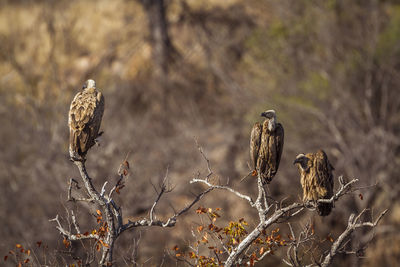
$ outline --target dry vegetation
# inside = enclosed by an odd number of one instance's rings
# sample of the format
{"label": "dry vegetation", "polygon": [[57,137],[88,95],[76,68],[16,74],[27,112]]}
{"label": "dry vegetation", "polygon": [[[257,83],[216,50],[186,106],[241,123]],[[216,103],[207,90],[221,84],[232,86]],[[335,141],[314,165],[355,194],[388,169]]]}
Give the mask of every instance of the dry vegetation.
{"label": "dry vegetation", "polygon": [[[348,216],[370,206],[374,217],[385,208],[390,209],[375,232],[355,232],[350,247],[359,250],[358,255],[345,255],[335,258],[333,266],[393,266],[399,261],[400,183],[398,178],[400,162],[400,6],[394,1],[315,1],[303,0],[297,1],[241,0],[219,1],[165,0],[169,35],[166,62],[156,60],[159,54],[148,20],[151,16],[144,0],[32,1],[2,1],[0,5],[0,198],[1,235],[0,255],[6,255],[19,244],[35,253],[36,260],[42,262],[72,263],[75,256],[86,257],[79,242],[66,249],[58,232],[49,220],[58,214],[67,218],[66,207],[80,217],[80,228],[89,228],[94,219],[95,208],[66,201],[69,178],[79,178],[79,173],[68,159],[68,140],[67,117],[70,101],[87,78],[94,78],[105,97],[106,107],[102,123],[103,134],[100,147],[91,148],[87,166],[94,183],[100,189],[106,179],[114,183],[118,178],[116,172],[128,153],[132,170],[116,200],[123,207],[125,217],[134,219],[147,216],[156,195],[152,184],[159,184],[168,168],[173,190],[157,208],[157,215],[164,220],[174,211],[171,207],[183,207],[204,187],[188,183],[198,173],[207,173],[207,167],[198,151],[195,140],[202,146],[212,165],[215,181],[228,181],[231,187],[251,195],[257,193],[257,181],[251,177],[240,184],[240,179],[248,173],[248,143],[252,124],[259,119],[260,110],[276,109],[279,121],[285,126],[285,145],[280,168],[267,192],[277,200],[298,201],[302,192],[297,171],[292,162],[298,153],[324,149],[335,168],[335,176],[358,178],[365,189],[336,204],[330,217],[320,218],[310,211],[290,222],[300,230],[311,221],[319,237],[335,239],[346,228]],[[190,231],[197,228],[199,219],[194,210],[179,219],[174,229],[144,228],[126,233],[117,240],[114,258],[120,267],[133,258],[144,266],[175,263],[175,258],[166,256],[176,244],[182,249],[194,240]],[[250,226],[255,227],[257,214],[248,208],[246,203],[229,194],[211,192],[200,204],[205,207],[222,209],[224,217],[217,219],[223,226],[244,217]],[[274,255],[269,255],[263,259],[265,263],[285,265],[280,258],[287,252],[278,248]],[[322,251],[331,245],[329,239],[318,248]]]}

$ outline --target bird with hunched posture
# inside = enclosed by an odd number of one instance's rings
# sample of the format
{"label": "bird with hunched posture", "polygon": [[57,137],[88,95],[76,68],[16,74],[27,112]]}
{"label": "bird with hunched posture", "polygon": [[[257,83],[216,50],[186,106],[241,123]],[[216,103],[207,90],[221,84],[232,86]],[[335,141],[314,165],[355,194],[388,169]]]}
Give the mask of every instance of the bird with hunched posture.
{"label": "bird with hunched posture", "polygon": [[76,161],[85,161],[87,151],[96,143],[96,138],[100,135],[99,131],[104,110],[104,97],[96,88],[96,82],[90,79],[85,82],[81,92],[77,93],[72,102],[70,108],[68,121],[70,133],[69,151],[71,160]]}
{"label": "bird with hunched posture", "polygon": [[334,183],[332,171],[334,170],[327,157],[326,153],[322,150],[319,150],[315,153],[299,154],[296,158],[293,164],[297,164],[301,176],[300,180],[303,191],[303,201],[312,201],[318,204],[317,205],[317,211],[320,216],[325,216],[329,215],[333,207],[333,203],[317,203],[317,201],[319,199],[330,199],[333,195],[333,189]]}
{"label": "bird with hunched posture", "polygon": [[265,184],[270,183],[275,174],[277,173],[283,149],[284,139],[284,130],[281,124],[277,122],[275,110],[268,110],[260,114],[261,116],[266,118],[261,125],[258,121],[252,128],[250,140],[250,155],[252,167],[257,173],[258,177],[260,177],[264,185]]}

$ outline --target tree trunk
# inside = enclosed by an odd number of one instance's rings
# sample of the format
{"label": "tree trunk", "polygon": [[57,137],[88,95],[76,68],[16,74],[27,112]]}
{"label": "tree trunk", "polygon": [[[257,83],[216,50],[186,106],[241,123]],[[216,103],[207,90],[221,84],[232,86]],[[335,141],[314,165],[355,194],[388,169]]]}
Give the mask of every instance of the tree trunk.
{"label": "tree trunk", "polygon": [[172,46],[169,38],[168,31],[168,27],[166,17],[166,9],[165,5],[164,0],[140,0],[146,12],[148,19],[148,23],[150,34],[150,40],[152,44],[152,53],[154,68],[154,73],[156,77],[161,79],[161,81],[165,80],[168,73],[168,62],[170,58],[170,54],[172,51]]}

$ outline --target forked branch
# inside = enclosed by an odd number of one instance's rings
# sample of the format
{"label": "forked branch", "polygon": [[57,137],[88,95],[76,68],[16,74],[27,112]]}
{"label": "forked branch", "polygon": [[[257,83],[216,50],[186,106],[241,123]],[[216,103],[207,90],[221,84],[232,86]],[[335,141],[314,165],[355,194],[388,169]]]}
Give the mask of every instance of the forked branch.
{"label": "forked branch", "polygon": [[[87,198],[77,198],[72,196],[73,189],[79,189],[77,180],[70,179],[68,189],[68,201],[86,201],[93,204],[96,204],[102,209],[97,211],[97,215],[98,225],[100,221],[102,226],[102,231],[93,231],[90,233],[81,234],[75,214],[72,211],[72,223],[76,233],[71,232],[71,227],[63,227],[58,215],[50,221],[57,223],[56,227],[64,237],[69,240],[76,240],[93,239],[100,243],[103,249],[101,259],[99,263],[103,266],[109,266],[113,260],[113,252],[114,244],[119,235],[126,230],[138,227],[147,226],[170,227],[175,226],[178,217],[190,210],[194,205],[215,188],[209,188],[195,196],[191,202],[166,220],[165,221],[156,219],[155,209],[164,194],[173,190],[167,185],[168,179],[168,170],[161,184],[156,198],[149,212],[149,217],[133,221],[129,220],[124,225],[123,221],[122,210],[113,199],[113,193],[118,192],[123,186],[123,179],[127,174],[129,168],[129,164],[126,160],[122,163],[118,171],[118,180],[115,184],[106,195],[106,190],[107,180],[104,184],[100,193],[94,186],[90,177],[87,172],[85,163],[81,161],[73,161],[80,173],[84,185],[87,192]],[[207,177],[211,176],[211,170],[208,162],[209,173]]]}
{"label": "forked branch", "polygon": [[329,253],[325,257],[321,265],[322,267],[326,267],[330,265],[334,257],[338,254],[343,250],[343,246],[354,231],[359,228],[366,227],[375,228],[378,224],[382,218],[387,212],[389,210],[385,210],[373,221],[362,222],[361,219],[362,215],[368,210],[365,209],[357,215],[351,214],[349,218],[347,227],[345,231],[340,235],[332,245]]}

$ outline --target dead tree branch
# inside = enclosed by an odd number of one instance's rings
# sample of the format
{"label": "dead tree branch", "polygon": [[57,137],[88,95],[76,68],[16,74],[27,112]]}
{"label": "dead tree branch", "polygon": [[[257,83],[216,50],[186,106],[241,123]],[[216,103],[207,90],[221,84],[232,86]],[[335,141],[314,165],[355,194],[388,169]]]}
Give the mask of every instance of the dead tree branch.
{"label": "dead tree branch", "polygon": [[[100,265],[105,266],[113,265],[113,250],[115,241],[124,231],[138,227],[154,226],[163,227],[175,227],[178,217],[188,211],[207,194],[216,189],[230,192],[239,198],[247,201],[251,207],[257,211],[259,219],[257,226],[238,244],[231,249],[225,251],[228,256],[224,264],[228,267],[243,263],[249,250],[254,243],[271,225],[281,223],[300,214],[305,208],[318,203],[334,203],[347,194],[360,189],[351,187],[359,180],[354,179],[345,184],[342,176],[339,177],[339,190],[329,199],[321,199],[314,203],[305,203],[299,202],[285,205],[268,197],[261,181],[261,177],[257,177],[257,185],[258,191],[256,201],[250,196],[242,193],[228,186],[228,184],[223,185],[210,182],[210,178],[213,174],[210,162],[196,140],[199,151],[206,162],[208,171],[204,178],[196,177],[191,179],[190,183],[198,183],[208,186],[205,190],[196,195],[193,200],[184,207],[165,220],[156,219],[156,208],[162,199],[163,195],[172,191],[168,183],[168,169],[159,187],[159,191],[154,185],[157,195],[148,213],[148,217],[133,221],[123,222],[122,210],[113,199],[113,193],[118,192],[124,185],[124,177],[128,176],[129,163],[125,160],[118,170],[118,179],[115,185],[106,193],[107,182],[104,183],[100,194],[94,186],[86,170],[84,162],[74,161],[79,171],[87,193],[87,198],[72,198],[72,189],[79,189],[78,182],[71,178],[68,189],[68,201],[88,201],[99,206],[101,210],[97,210],[97,220],[103,228],[100,227],[98,231],[82,234],[75,214],[71,212],[71,222],[69,228],[63,227],[58,215],[50,221],[56,222],[56,227],[66,240],[73,240],[94,239],[102,248]],[[328,266],[332,261],[333,257],[342,251],[351,233],[356,229],[362,227],[375,227],[387,211],[382,212],[374,222],[362,222],[360,218],[367,211],[365,210],[357,216],[353,215],[350,216],[347,229],[340,235],[324,258],[320,266]],[[299,255],[299,246],[313,239],[310,229],[306,227],[296,239],[293,229],[289,223],[292,238],[287,253],[289,259],[283,261],[290,266],[304,266]],[[270,253],[268,250],[252,261],[257,262]]]}
{"label": "dead tree branch", "polygon": [[373,221],[363,222],[359,220],[368,209],[365,209],[357,215],[351,214],[349,218],[348,223],[346,230],[342,233],[332,245],[329,253],[325,257],[323,261],[320,266],[325,267],[330,265],[334,257],[338,254],[343,250],[343,246],[354,231],[359,228],[366,227],[375,228],[378,224],[382,218],[387,212],[387,209],[382,212],[373,223]]}
{"label": "dead tree branch", "polygon": [[[72,223],[76,233],[71,232],[70,227],[63,227],[58,215],[49,221],[56,222],[58,231],[63,235],[65,239],[74,241],[88,239],[93,239],[101,244],[102,250],[101,261],[98,263],[103,266],[108,266],[113,263],[113,252],[114,244],[116,240],[122,232],[136,227],[147,226],[174,227],[178,217],[190,210],[194,205],[215,188],[210,188],[196,195],[192,201],[165,221],[156,219],[155,208],[164,194],[172,191],[167,184],[168,178],[168,169],[160,186],[160,190],[149,212],[149,218],[144,218],[134,221],[129,220],[124,225],[123,221],[122,210],[113,199],[113,193],[118,192],[123,186],[123,178],[128,175],[129,163],[125,160],[118,170],[118,179],[116,183],[106,195],[106,190],[107,180],[104,184],[100,193],[94,186],[90,177],[87,172],[84,162],[78,161],[73,161],[79,171],[87,193],[87,198],[76,198],[72,196],[73,189],[79,189],[77,180],[70,179],[68,189],[68,201],[86,201],[97,205],[102,209],[97,211],[97,221],[102,223],[103,228],[100,227],[101,230],[82,234],[76,217],[74,213],[71,214]],[[74,183],[77,186],[73,187]]]}
{"label": "dead tree branch", "polygon": [[197,178],[193,178],[190,182],[191,183],[201,183],[205,184],[210,188],[224,190],[228,191],[234,194],[243,199],[247,200],[252,207],[256,206],[255,205],[254,200],[253,202],[252,198],[233,189],[227,186],[221,185],[215,185],[211,184],[208,180],[204,179]]}
{"label": "dead tree branch", "polygon": [[[282,219],[287,220],[301,213],[304,209],[310,205],[315,205],[318,203],[293,203],[287,206],[282,206],[282,204],[272,201],[267,197],[266,192],[262,184],[260,177],[257,179],[258,191],[257,199],[254,201],[251,197],[233,189],[227,185],[214,184],[209,181],[212,171],[208,159],[201,148],[196,142],[199,150],[207,164],[208,174],[204,179],[198,178],[193,178],[189,183],[200,183],[206,185],[210,191],[215,189],[224,190],[232,193],[238,197],[247,201],[252,208],[256,209],[259,215],[259,224],[230,252],[225,264],[226,267],[232,266],[241,262],[244,252],[248,250],[255,240],[269,227],[273,224],[282,222]],[[342,175],[338,179],[340,184],[338,191],[329,199],[321,199],[316,202],[333,203],[337,201],[343,196],[351,192],[358,190],[358,188],[352,188],[352,185],[358,182],[358,179],[354,179],[347,183],[344,183]],[[295,258],[291,258],[290,262],[285,262],[292,266],[301,266],[297,254],[297,246],[292,247]],[[310,236],[304,232],[296,243],[292,243],[298,245],[305,242]]]}
{"label": "dead tree branch", "polygon": [[[225,263],[225,266],[233,266],[243,252],[250,247],[253,242],[260,236],[263,231],[273,224],[278,222],[279,219],[288,219],[297,215],[305,208],[304,203],[294,203],[288,206],[284,207],[279,206],[275,203],[268,204],[267,197],[263,186],[262,185],[260,178],[258,178],[258,196],[255,202],[251,197],[243,194],[225,185],[217,185],[211,184],[208,180],[204,179],[194,178],[191,183],[199,182],[209,186],[209,189],[219,189],[228,191],[243,199],[247,200],[251,206],[258,211],[260,222],[249,234],[229,255]],[[351,185],[357,182],[357,178],[345,184],[342,184],[338,190],[331,199],[321,200],[324,202],[334,202],[351,190]],[[273,205],[276,209],[271,215],[267,216]],[[342,181],[341,177],[339,180]]]}

